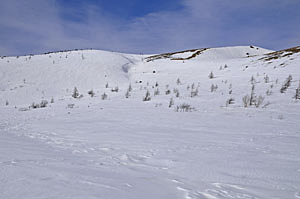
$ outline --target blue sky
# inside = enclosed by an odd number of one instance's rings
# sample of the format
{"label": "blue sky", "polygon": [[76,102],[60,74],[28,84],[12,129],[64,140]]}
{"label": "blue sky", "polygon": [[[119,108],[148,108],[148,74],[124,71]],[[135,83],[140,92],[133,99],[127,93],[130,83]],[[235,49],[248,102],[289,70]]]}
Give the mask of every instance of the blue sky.
{"label": "blue sky", "polygon": [[276,50],[300,45],[300,0],[178,0],[77,0],[0,0],[0,55],[16,55],[41,53],[50,51],[80,48],[91,48],[132,53],[159,53],[194,48],[245,45],[253,45]]}
{"label": "blue sky", "polygon": [[[142,0],[127,0],[129,1],[123,0],[84,0],[86,1],[78,0],[58,0],[57,2],[60,6],[65,7],[69,7],[77,9],[85,5],[92,5],[96,6],[100,9],[107,12],[106,14],[108,14],[114,17],[121,18],[129,19],[133,19],[137,17],[142,17],[150,13],[161,11],[173,11],[178,10],[183,7],[180,3],[180,0],[152,0],[148,1]],[[67,13],[71,15],[73,13]]]}

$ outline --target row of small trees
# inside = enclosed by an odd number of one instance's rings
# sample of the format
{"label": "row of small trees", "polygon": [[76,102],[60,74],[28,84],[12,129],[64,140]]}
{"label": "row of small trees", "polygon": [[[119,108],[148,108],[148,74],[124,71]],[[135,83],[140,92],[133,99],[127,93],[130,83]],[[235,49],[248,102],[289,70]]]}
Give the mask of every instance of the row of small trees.
{"label": "row of small trees", "polygon": [[[252,76],[250,81],[252,86],[251,85],[251,90],[250,95],[246,95],[242,98],[244,106],[245,107],[252,106],[259,107],[262,103],[264,101],[264,97],[260,95],[258,97],[255,93],[255,84],[257,83],[254,77]],[[194,82],[191,86],[187,85],[187,90],[191,89],[190,93],[190,97],[194,97],[198,96],[199,90],[198,91],[199,85],[196,88]],[[283,93],[289,88],[291,84],[292,77],[290,74],[282,86],[280,90],[281,93]],[[74,87],[73,93],[72,96],[74,98],[79,98],[83,97],[82,93],[81,96],[78,91],[77,87]],[[131,84],[130,84],[125,94],[125,98],[129,98],[131,96],[132,88]],[[147,90],[145,96],[143,97],[143,101],[150,101],[151,99],[151,95],[149,91],[150,90]],[[156,81],[155,85],[154,96],[156,96],[160,94],[159,87],[158,89],[158,84]],[[299,82],[299,86],[296,90],[296,93],[294,97],[295,99],[299,99],[300,93],[299,89],[300,85],[300,83]],[[212,84],[210,90],[211,92],[215,92],[218,88],[218,85]],[[174,87],[173,92],[174,92],[176,97],[180,96],[179,90],[175,88]],[[170,90],[168,85],[167,84],[165,94],[167,95],[171,94],[171,90]],[[116,87],[111,88],[111,92],[118,92],[120,88]],[[96,96],[93,90],[91,90],[87,93],[92,97]],[[264,78],[265,83],[269,83],[269,79],[268,75],[265,75]],[[106,97],[108,97],[106,93],[104,93],[100,96],[103,100],[108,98]],[[181,81],[178,77],[176,81],[177,85],[182,85]],[[214,78],[214,75],[212,71],[209,75],[210,79]],[[266,93],[267,95],[271,95],[272,91],[268,89]],[[232,104],[234,100],[230,98],[227,104]],[[232,92],[232,89],[230,88],[229,94],[233,93]],[[104,87],[108,88],[108,82]],[[271,88],[273,87],[271,84]],[[232,87],[232,85],[229,86]]]}
{"label": "row of small trees", "polygon": [[[260,107],[264,101],[264,97],[261,95],[256,95],[255,89],[255,85],[257,82],[253,76],[252,76],[250,80],[251,84],[251,89],[250,94],[243,96],[242,100],[244,107],[249,107],[253,106],[256,107]],[[190,97],[194,97],[198,96],[199,90],[199,84],[196,86],[195,83],[188,85],[186,89],[190,92]],[[292,77],[290,74],[283,84],[280,90],[280,93],[285,93],[287,89],[291,86]],[[48,101],[44,100],[39,103],[32,103],[31,108],[42,108],[47,106]],[[73,98],[79,99],[83,97],[79,92],[76,86],[74,88],[72,95]],[[154,90],[153,96],[160,95],[159,84],[156,82],[154,86],[151,87],[155,89]],[[152,98],[149,90],[147,89],[145,94],[142,100],[145,101],[151,101]],[[298,100],[300,99],[300,81],[295,93],[294,98]],[[131,84],[130,84],[125,94],[125,98],[129,98],[131,96],[132,88]],[[174,87],[173,92],[176,98],[181,97],[178,89]],[[171,90],[167,84],[164,92],[166,96],[171,94]],[[218,85],[212,84],[210,88],[210,92],[216,92]],[[226,102],[226,106],[234,103],[234,100],[231,96]],[[109,96],[104,92],[101,96],[101,100],[106,100]],[[264,75],[264,83],[269,83],[270,81],[268,75]],[[87,92],[90,97],[94,97],[95,93],[92,89]],[[118,86],[111,88],[111,92],[119,92]],[[175,104],[172,97],[169,102],[169,107],[171,107]],[[212,71],[208,76],[210,80],[215,77]],[[182,85],[181,79],[177,78],[176,83],[178,85]],[[265,93],[268,95],[272,95],[272,90],[267,89],[269,90]],[[230,84],[229,91],[230,96],[232,92],[232,85]],[[5,105],[8,107],[9,103],[6,99]],[[54,103],[54,99],[52,98],[50,103]],[[109,88],[108,83],[105,86],[105,88]],[[270,87],[273,88],[273,83]],[[146,84],[149,86],[149,83]],[[278,82],[278,80],[275,81]]]}

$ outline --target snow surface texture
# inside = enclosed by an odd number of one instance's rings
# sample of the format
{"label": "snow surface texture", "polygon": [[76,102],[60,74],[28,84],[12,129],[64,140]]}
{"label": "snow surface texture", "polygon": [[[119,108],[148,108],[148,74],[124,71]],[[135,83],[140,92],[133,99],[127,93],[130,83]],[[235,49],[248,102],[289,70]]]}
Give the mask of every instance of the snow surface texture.
{"label": "snow surface texture", "polygon": [[[299,48],[285,51],[275,52],[251,46],[209,49],[199,49],[161,55],[134,55],[92,50],[82,50],[52,53],[41,55],[0,58],[0,199],[82,198],[89,199],[103,198],[108,199],[127,198],[172,199],[176,198],[189,199],[224,199],[229,198],[250,199],[287,199],[300,198],[300,99],[295,98],[300,78],[300,57]],[[31,103],[38,104],[44,100],[45,108],[34,107]],[[73,99],[74,87],[78,89],[78,97]],[[252,96],[252,102],[242,100]],[[292,78],[287,85],[286,81],[290,74]],[[148,90],[149,96],[145,98]]]}

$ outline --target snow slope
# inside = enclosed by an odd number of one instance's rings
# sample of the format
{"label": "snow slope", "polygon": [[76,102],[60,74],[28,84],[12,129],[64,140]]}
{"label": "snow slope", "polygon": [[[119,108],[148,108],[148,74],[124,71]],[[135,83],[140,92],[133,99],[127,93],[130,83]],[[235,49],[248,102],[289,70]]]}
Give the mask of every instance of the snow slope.
{"label": "snow slope", "polygon": [[[300,81],[300,56],[299,47],[276,52],[252,46],[240,46],[208,49],[198,49],[159,55],[134,55],[92,50],[60,52],[41,55],[14,57],[1,57],[0,65],[0,198],[12,199],[17,198],[150,198],[218,199],[231,198],[300,198],[300,125],[299,120],[300,100],[293,98]],[[243,97],[249,95],[254,84],[254,95],[256,104],[261,95],[264,99],[261,104],[244,107]],[[48,107],[34,109],[29,105],[48,99]],[[76,100],[71,96],[75,85],[83,97]],[[292,78],[289,87],[283,92],[279,92],[290,74]],[[151,97],[151,101],[142,101],[148,91]],[[191,107],[184,113],[181,104],[187,104]],[[90,97],[87,93],[92,88],[96,96]],[[102,100],[102,93],[107,93],[108,99]],[[119,92],[111,92],[117,85]],[[133,89],[128,92],[129,84]],[[213,78],[208,77],[212,71]],[[53,96],[54,103],[49,102]]]}
{"label": "snow slope", "polygon": [[[101,88],[108,82],[113,85],[122,87],[126,83],[127,87],[128,77],[128,68],[139,56],[108,52],[96,50],[79,50],[77,51],[72,51],[51,53],[43,55],[33,55],[17,57],[9,57],[0,59],[1,78],[0,83],[2,92],[6,92],[9,100],[14,104],[25,103],[23,104],[30,103],[37,99],[41,98],[50,99],[52,96],[62,98],[72,92],[75,86],[80,90],[89,90],[97,88]],[[3,97],[1,103],[3,103]]]}

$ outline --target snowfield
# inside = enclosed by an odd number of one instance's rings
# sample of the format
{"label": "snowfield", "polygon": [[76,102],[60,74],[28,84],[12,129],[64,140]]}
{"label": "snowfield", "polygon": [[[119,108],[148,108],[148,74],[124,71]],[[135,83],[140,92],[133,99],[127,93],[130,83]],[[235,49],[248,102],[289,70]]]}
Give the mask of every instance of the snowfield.
{"label": "snowfield", "polygon": [[[300,79],[300,47],[275,52],[253,46],[241,46],[220,48],[201,49],[156,55],[135,55],[95,50],[79,50],[18,57],[0,57],[0,199],[43,199],[56,198],[73,199],[77,198],[96,199],[102,198],[109,199],[169,199],[296,199],[300,198],[300,100],[296,94]],[[78,92],[74,94],[75,86]]]}

